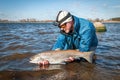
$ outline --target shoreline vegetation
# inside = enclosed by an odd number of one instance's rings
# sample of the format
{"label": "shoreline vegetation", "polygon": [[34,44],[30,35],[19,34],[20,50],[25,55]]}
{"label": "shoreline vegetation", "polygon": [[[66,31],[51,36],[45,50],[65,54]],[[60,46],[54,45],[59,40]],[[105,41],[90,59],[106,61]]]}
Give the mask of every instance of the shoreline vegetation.
{"label": "shoreline vegetation", "polygon": [[50,23],[54,21],[55,20],[39,20],[41,21],[37,20],[27,20],[29,19],[16,21],[3,20],[1,20],[0,18],[0,23]]}
{"label": "shoreline vegetation", "polygon": [[[0,23],[51,23],[55,21],[53,20],[37,20],[33,18],[28,19],[30,18],[26,19],[23,19],[14,21],[5,19],[0,19]],[[120,17],[116,17],[118,18],[113,18],[106,20],[97,18],[95,19],[87,19],[94,23],[95,22],[108,23],[120,23]]]}

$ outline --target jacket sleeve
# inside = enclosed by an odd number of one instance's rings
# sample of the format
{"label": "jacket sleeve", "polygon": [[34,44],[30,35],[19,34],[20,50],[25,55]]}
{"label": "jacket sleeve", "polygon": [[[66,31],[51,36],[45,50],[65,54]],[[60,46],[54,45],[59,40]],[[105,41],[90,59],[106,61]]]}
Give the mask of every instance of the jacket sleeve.
{"label": "jacket sleeve", "polygon": [[80,44],[79,45],[79,50],[83,52],[86,52],[90,50],[90,48],[92,40],[93,31],[90,29],[86,30],[85,30],[81,36]]}
{"label": "jacket sleeve", "polygon": [[52,49],[53,50],[60,49],[60,50],[64,49],[65,43],[65,36],[66,35],[60,34],[57,39],[57,40]]}

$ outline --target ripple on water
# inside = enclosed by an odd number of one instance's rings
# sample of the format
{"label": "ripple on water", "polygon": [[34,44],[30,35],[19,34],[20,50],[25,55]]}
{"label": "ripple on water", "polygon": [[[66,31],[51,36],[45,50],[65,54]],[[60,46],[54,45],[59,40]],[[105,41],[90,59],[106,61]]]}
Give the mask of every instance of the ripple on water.
{"label": "ripple on water", "polygon": [[0,80],[16,79],[22,80],[26,80],[30,79],[35,80],[43,79],[43,80],[47,79],[50,80],[48,79],[64,80],[62,79],[68,80],[66,79],[75,80],[118,80],[120,79],[119,75],[120,73],[120,53],[119,55],[120,49],[120,26],[115,24],[106,24],[107,32],[99,33],[97,33],[97,36],[99,40],[99,42],[98,46],[96,50],[96,55],[97,57],[95,61],[96,64],[90,64],[86,62],[71,63],[67,65],[59,67],[62,69],[55,69],[54,68],[53,66],[51,70],[55,70],[53,71],[52,72],[49,70],[40,70],[36,71],[32,70],[36,67],[40,67],[38,65],[32,64],[29,63],[29,57],[33,55],[43,51],[50,50],[55,42],[59,33],[59,29],[51,24],[35,23],[37,24],[29,23],[23,23],[17,24],[19,23],[14,24],[10,23],[12,24],[0,24]]}

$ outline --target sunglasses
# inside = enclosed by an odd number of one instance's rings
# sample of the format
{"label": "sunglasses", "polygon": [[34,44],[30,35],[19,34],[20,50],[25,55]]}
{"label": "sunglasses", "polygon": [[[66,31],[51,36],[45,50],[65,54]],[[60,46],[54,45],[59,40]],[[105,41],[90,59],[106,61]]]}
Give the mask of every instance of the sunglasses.
{"label": "sunglasses", "polygon": [[66,23],[62,25],[61,24],[60,28],[65,28],[66,27]]}

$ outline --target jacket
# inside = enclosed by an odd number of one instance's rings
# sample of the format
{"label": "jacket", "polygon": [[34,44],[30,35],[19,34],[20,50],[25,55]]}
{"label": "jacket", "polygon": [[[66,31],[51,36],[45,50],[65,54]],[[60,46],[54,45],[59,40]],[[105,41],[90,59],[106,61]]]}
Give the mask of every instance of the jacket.
{"label": "jacket", "polygon": [[53,50],[58,49],[62,50],[73,49],[79,49],[79,51],[84,52],[90,51],[92,47],[97,47],[98,43],[98,40],[96,35],[96,31],[94,26],[93,23],[85,19],[76,17],[77,16],[73,16],[74,24],[74,30],[72,34],[68,35],[61,33],[60,34],[57,39],[57,40],[52,49]]}

